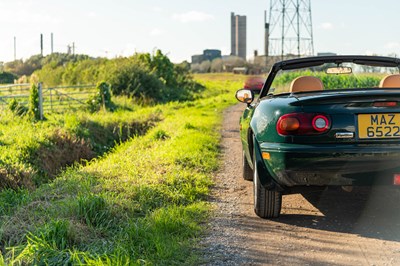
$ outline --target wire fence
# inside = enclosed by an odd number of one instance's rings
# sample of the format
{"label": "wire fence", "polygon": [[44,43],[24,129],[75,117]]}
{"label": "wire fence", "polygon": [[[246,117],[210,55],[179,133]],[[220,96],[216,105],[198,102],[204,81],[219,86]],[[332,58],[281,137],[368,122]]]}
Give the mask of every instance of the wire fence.
{"label": "wire fence", "polygon": [[[61,86],[55,87],[44,87],[40,82],[38,85],[39,90],[40,106],[42,113],[50,113],[54,112],[59,113],[69,111],[74,111],[87,105],[89,99],[93,97],[96,93],[96,86],[94,85]],[[15,99],[22,105],[28,106],[31,84],[14,84],[10,85],[0,85],[0,109],[7,108],[11,100]]]}

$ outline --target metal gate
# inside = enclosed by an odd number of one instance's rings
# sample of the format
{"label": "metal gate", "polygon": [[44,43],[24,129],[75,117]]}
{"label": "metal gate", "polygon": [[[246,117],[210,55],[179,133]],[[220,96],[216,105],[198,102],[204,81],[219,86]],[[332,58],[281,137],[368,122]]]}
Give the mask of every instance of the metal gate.
{"label": "metal gate", "polygon": [[[68,86],[46,87],[39,83],[38,85],[40,106],[42,113],[74,111],[83,107],[88,103],[88,100],[92,98],[96,93],[96,85],[82,85]],[[29,97],[31,84],[13,84],[9,85],[0,85],[0,109],[8,108],[8,104],[12,99],[16,99],[21,105],[28,106]]]}

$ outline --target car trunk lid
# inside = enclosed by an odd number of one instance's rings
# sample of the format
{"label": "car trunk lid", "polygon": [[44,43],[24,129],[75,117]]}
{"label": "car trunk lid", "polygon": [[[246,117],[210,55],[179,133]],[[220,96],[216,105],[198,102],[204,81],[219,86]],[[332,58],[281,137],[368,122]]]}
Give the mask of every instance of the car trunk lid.
{"label": "car trunk lid", "polygon": [[291,105],[301,107],[304,113],[320,113],[329,115],[332,123],[330,129],[327,133],[309,138],[305,136],[297,136],[293,137],[293,142],[298,143],[343,143],[347,142],[364,144],[365,143],[377,143],[387,144],[399,142],[400,138],[400,89],[371,89],[349,91],[336,91],[317,93],[304,93],[292,95],[298,100],[291,103]]}

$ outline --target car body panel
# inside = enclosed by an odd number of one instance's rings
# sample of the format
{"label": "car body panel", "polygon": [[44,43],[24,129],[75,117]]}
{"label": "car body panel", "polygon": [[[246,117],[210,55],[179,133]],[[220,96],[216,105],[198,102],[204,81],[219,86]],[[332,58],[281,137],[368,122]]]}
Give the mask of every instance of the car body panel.
{"label": "car body panel", "polygon": [[361,145],[357,144],[327,145],[304,144],[260,143],[260,150],[270,153],[270,159],[264,161],[269,173],[279,184],[290,187],[292,186],[311,185],[319,186],[326,185],[369,185],[372,181],[368,178],[380,171],[398,172],[400,168],[400,149],[399,145],[389,146],[384,144],[380,145]]}
{"label": "car body panel", "polygon": [[[240,120],[242,145],[247,161],[252,168],[257,167],[261,183],[266,188],[286,192],[292,187],[301,186],[327,186],[370,185],[376,183],[378,178],[379,183],[390,184],[393,173],[400,173],[400,137],[394,136],[387,138],[360,138],[358,129],[360,125],[358,120],[361,115],[370,115],[372,120],[388,118],[400,113],[400,88],[383,89],[379,88],[365,88],[310,92],[292,93],[285,93],[278,95],[270,95],[269,91],[273,80],[279,70],[299,67],[319,65],[324,62],[335,63],[348,61],[371,65],[400,66],[400,59],[381,57],[355,56],[338,56],[298,59],[281,62],[274,65],[258,98],[248,105]],[[277,132],[277,123],[282,115],[291,113],[322,114],[329,118],[329,130],[321,134],[317,133],[313,135],[282,135]],[[375,102],[389,102],[397,103],[390,106],[378,106]],[[263,160],[263,153],[267,153],[269,158]],[[380,126],[385,127],[388,120]]]}

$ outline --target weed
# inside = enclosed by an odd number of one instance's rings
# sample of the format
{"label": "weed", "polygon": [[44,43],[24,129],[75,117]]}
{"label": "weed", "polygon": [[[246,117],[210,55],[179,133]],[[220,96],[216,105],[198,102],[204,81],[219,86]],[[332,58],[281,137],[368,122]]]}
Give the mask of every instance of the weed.
{"label": "weed", "polygon": [[20,116],[21,117],[26,116],[24,115],[28,112],[28,108],[14,98],[9,102],[8,106],[11,111],[16,115]]}
{"label": "weed", "polygon": [[87,195],[78,197],[77,202],[78,202],[77,215],[81,221],[85,223],[90,226],[99,227],[106,227],[112,223],[111,213],[104,198],[100,196],[94,195]]}
{"label": "weed", "polygon": [[188,124],[187,122],[184,126],[184,129],[189,129],[187,130],[193,129],[197,129],[195,128],[197,127],[192,124],[188,122]]}
{"label": "weed", "polygon": [[[22,247],[17,247],[15,251],[19,255],[9,261],[13,266],[14,264],[21,265],[67,265],[71,264],[71,260],[70,251],[61,249],[56,245],[63,245],[63,242],[59,243],[52,242],[42,237],[30,234],[27,238],[27,242],[26,246]],[[63,232],[57,232],[62,234],[57,237],[64,237]]]}
{"label": "weed", "polygon": [[[40,231],[39,235],[41,240],[46,242],[56,249],[62,250],[71,247],[75,242],[74,238],[74,234],[72,228],[67,220],[58,220],[45,224],[44,227]],[[29,238],[34,238],[36,237],[30,234]]]}
{"label": "weed", "polygon": [[161,129],[161,130],[156,131],[153,136],[153,139],[156,140],[165,140],[169,138],[170,138],[170,137],[166,131]]}

